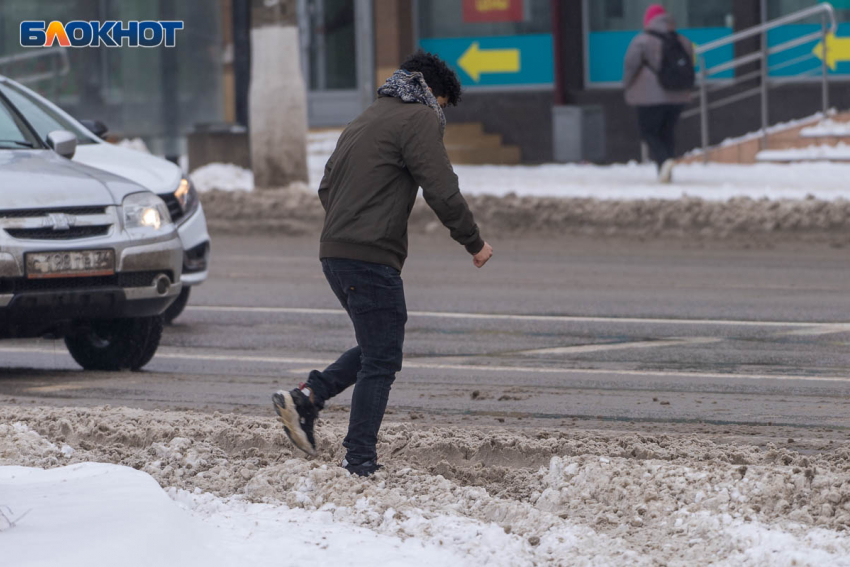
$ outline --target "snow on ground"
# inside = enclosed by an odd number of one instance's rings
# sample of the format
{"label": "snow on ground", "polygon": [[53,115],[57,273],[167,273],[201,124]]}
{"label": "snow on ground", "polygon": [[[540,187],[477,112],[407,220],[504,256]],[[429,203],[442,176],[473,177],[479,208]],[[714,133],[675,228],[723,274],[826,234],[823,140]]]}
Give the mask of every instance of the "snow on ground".
{"label": "snow on ground", "polygon": [[845,137],[850,136],[850,122],[840,122],[830,119],[826,119],[813,126],[802,129],[800,135],[803,137]]}
{"label": "snow on ground", "polygon": [[[824,144],[812,145],[807,147],[760,151],[757,155],[757,160],[761,162],[815,161],[838,160],[850,161],[850,145],[841,142],[834,146]],[[818,165],[823,168],[823,163]]]}
{"label": "snow on ground", "polygon": [[252,171],[233,164],[212,163],[201,167],[191,172],[192,181],[199,192],[205,192],[214,189],[226,191],[252,191],[254,187],[254,180]]}
{"label": "snow on ground", "polygon": [[[429,428],[389,423],[383,428],[378,448],[387,468],[369,479],[354,478],[338,466],[344,424],[319,424],[319,457],[308,461],[292,451],[275,419],[214,413],[147,411],[123,408],[23,408],[0,405],[0,506],[9,506],[13,518],[29,513],[0,534],[4,565],[182,565],[432,565],[508,566],[579,565],[850,566],[850,442],[821,454],[805,455],[772,446],[723,445],[691,435],[652,436],[596,432],[475,428]],[[140,563],[126,559],[128,548]]]}
{"label": "snow on ground", "polygon": [[[577,198],[593,198],[604,200],[678,199],[685,196],[714,201],[724,201],[737,197],[780,199],[804,199],[811,195],[824,201],[850,197],[846,181],[850,175],[850,164],[823,163],[783,164],[764,163],[755,165],[699,164],[680,165],[674,170],[674,184],[662,185],[657,182],[655,166],[630,163],[605,166],[581,164],[549,164],[537,166],[472,166],[460,165],[455,167],[463,194],[504,196],[512,193],[521,196]],[[215,189],[230,190],[251,190],[253,186],[251,172],[232,165],[212,164],[192,172],[194,182],[200,191]],[[310,132],[308,150],[310,176],[309,191],[318,186],[327,160],[334,149],[339,131]],[[843,148],[844,153],[850,152],[850,148]]]}

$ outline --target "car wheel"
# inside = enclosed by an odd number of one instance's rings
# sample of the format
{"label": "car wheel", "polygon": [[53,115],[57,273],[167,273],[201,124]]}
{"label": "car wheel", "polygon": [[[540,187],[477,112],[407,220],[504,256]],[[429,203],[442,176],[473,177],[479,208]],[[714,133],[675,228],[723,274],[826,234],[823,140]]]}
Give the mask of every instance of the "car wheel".
{"label": "car wheel", "polygon": [[129,319],[102,320],[94,321],[74,334],[65,337],[65,343],[74,360],[86,370],[116,371],[129,369],[135,371],[145,366],[153,357],[159,345],[163,329],[163,321],[161,316]]}
{"label": "car wheel", "polygon": [[163,318],[166,324],[172,324],[175,319],[181,314],[187,305],[190,293],[190,287],[184,285],[179,296],[168,308],[163,314]]}

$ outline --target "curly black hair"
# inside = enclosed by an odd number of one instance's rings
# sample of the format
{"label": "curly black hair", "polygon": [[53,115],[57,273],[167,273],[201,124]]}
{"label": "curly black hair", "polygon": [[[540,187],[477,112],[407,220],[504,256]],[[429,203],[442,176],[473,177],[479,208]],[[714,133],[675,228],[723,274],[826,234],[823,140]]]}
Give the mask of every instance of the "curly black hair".
{"label": "curly black hair", "polygon": [[427,84],[431,89],[435,96],[446,96],[449,104],[455,106],[461,101],[461,84],[454,71],[442,60],[436,55],[420,50],[408,57],[400,67],[404,70],[410,72],[421,72]]}

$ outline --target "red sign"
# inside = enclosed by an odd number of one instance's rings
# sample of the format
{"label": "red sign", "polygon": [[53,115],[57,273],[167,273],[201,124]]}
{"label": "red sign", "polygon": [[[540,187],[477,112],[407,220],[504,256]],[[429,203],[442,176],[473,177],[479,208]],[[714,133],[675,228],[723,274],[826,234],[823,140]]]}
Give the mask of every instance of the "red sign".
{"label": "red sign", "polygon": [[463,22],[468,23],[515,22],[520,22],[524,20],[523,0],[463,0]]}

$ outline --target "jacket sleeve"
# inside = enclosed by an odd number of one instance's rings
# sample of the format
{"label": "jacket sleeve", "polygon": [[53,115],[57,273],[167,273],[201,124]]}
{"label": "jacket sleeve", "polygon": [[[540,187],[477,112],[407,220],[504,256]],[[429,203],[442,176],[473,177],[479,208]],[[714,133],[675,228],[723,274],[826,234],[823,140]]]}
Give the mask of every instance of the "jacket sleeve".
{"label": "jacket sleeve", "polygon": [[644,63],[643,43],[640,39],[640,34],[633,39],[628,48],[624,61],[624,66],[622,83],[624,88],[629,88],[642,67]]}
{"label": "jacket sleeve", "polygon": [[485,246],[473,217],[466,201],[460,193],[458,179],[452,168],[443,142],[440,121],[436,114],[429,109],[428,112],[416,112],[403,127],[400,143],[402,157],[407,168],[415,180],[423,190],[424,198],[443,224],[450,230],[451,237],[464,246],[469,253],[475,255]]}
{"label": "jacket sleeve", "polygon": [[320,200],[325,212],[327,212],[328,206],[328,195],[330,187],[330,176],[332,168],[333,154],[326,163],[323,176],[319,186],[318,193]]}

